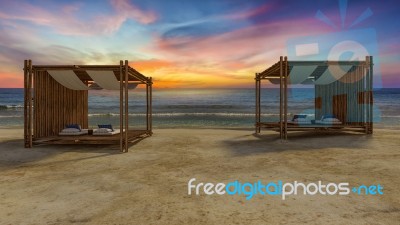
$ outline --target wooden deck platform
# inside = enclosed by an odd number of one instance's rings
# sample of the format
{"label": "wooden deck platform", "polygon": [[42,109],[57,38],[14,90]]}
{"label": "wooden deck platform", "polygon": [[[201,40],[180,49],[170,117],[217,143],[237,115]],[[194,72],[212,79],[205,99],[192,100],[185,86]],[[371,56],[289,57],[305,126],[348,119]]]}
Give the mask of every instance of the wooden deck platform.
{"label": "wooden deck platform", "polygon": [[[365,132],[366,126],[357,124],[358,125],[352,124],[301,124],[287,123],[287,130],[290,131],[295,131],[316,130],[330,130],[339,131],[337,130],[344,131],[354,131]],[[256,126],[261,128],[274,130],[279,132],[280,130],[280,126],[279,122],[261,122],[256,124]]]}
{"label": "wooden deck platform", "polygon": [[[53,136],[42,138],[33,138],[33,144],[90,144],[99,144],[120,145],[120,134],[116,134],[111,136],[104,136],[92,135],[86,134],[88,135],[70,136]],[[133,142],[139,139],[141,139],[152,135],[152,132],[148,130],[129,130],[128,135],[128,142]]]}

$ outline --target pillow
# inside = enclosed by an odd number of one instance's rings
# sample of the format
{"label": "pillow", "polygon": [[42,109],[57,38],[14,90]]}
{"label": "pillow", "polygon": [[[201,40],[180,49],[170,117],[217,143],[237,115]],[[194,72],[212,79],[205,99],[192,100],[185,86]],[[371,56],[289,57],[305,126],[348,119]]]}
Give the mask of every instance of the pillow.
{"label": "pillow", "polygon": [[62,130],[62,133],[78,133],[82,130],[80,130],[76,128],[66,128]]}
{"label": "pillow", "polygon": [[106,124],[102,125],[98,125],[98,128],[104,128],[111,129],[111,131],[114,131],[114,129],[113,129],[111,124]]}
{"label": "pillow", "polygon": [[305,119],[307,116],[307,115],[300,114],[296,114],[295,116],[294,114],[292,121],[296,121],[296,119],[301,118]]}
{"label": "pillow", "polygon": [[325,114],[327,115],[323,115],[321,119],[322,120],[329,118],[337,118],[332,114]]}
{"label": "pillow", "polygon": [[81,130],[81,126],[78,124],[68,124],[67,123],[66,128],[75,128],[79,130],[80,132]]}
{"label": "pillow", "polygon": [[113,131],[113,130],[106,128],[100,128],[96,130],[95,129],[95,133],[108,133]]}
{"label": "pillow", "polygon": [[306,118],[298,118],[296,119],[292,122],[303,123],[311,123],[311,121]]}
{"label": "pillow", "polygon": [[325,122],[340,122],[340,120],[336,118],[326,118],[322,120]]}

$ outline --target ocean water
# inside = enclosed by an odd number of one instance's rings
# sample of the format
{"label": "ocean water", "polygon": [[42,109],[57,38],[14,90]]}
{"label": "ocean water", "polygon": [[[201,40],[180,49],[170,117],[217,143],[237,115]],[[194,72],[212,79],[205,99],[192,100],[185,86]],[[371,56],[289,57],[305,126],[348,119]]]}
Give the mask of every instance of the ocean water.
{"label": "ocean water", "polygon": [[[255,94],[255,89],[155,89],[153,93],[153,128],[208,128],[212,127],[229,128],[254,128]],[[101,123],[109,123],[119,126],[119,91],[91,90],[89,94],[89,124],[91,128]],[[381,89],[374,92],[374,103],[375,127],[400,128],[400,89]],[[0,89],[0,127],[23,127],[23,89]],[[314,98],[314,89],[291,89],[289,97],[289,106],[288,111],[292,114],[305,113],[313,116]],[[130,126],[140,128],[145,127],[145,92],[142,88],[130,91],[129,98]],[[279,89],[262,89],[262,121],[277,121],[279,109]]]}

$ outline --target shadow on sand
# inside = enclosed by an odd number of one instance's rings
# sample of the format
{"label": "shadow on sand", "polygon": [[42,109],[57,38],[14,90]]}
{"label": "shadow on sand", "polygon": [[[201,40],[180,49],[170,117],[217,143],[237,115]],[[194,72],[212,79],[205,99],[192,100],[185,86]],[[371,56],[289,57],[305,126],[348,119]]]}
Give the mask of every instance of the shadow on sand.
{"label": "shadow on sand", "polygon": [[[24,148],[24,141],[21,139],[17,139],[13,140],[9,140],[0,142],[0,169],[11,168],[17,167],[34,162],[40,161],[51,157],[59,154],[70,153],[72,152],[77,153],[89,153],[87,154],[82,154],[77,158],[60,161],[57,162],[79,161],[96,158],[122,154],[120,151],[119,145],[96,145],[90,144],[82,145],[84,144],[68,145],[35,145],[31,148]],[[132,147],[144,139],[139,139],[134,142],[129,144],[129,148]],[[132,151],[135,149],[130,149],[128,150]]]}
{"label": "shadow on sand", "polygon": [[287,140],[281,140],[278,133],[255,134],[255,133],[229,140],[224,141],[224,143],[231,151],[234,156],[243,156],[257,154],[261,154],[286,151],[304,151],[319,150],[327,148],[344,148],[349,150],[363,148],[372,140],[372,136],[360,133],[352,132],[317,132],[308,131],[304,132],[294,132],[289,134]]}

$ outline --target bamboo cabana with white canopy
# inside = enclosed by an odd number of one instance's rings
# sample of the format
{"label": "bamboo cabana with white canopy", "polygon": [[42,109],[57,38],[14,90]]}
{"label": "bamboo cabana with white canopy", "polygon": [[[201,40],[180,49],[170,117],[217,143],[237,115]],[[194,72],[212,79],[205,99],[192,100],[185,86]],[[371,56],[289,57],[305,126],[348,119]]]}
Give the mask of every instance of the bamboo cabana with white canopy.
{"label": "bamboo cabana with white canopy", "polygon": [[[147,77],[128,65],[128,61],[123,62],[122,59],[118,65],[33,65],[31,60],[24,60],[24,139],[26,148],[30,148],[35,144],[119,144],[121,152],[127,152],[130,143],[139,139],[152,135],[152,77]],[[58,136],[59,132],[68,124],[74,123],[79,124],[84,128],[88,129],[88,94],[91,87],[96,87],[96,89],[119,90],[119,95],[120,133],[115,135],[107,136],[82,135],[78,136]],[[145,85],[146,97],[146,129],[136,130],[130,129],[129,124],[129,102],[128,93],[129,89],[138,85]]]}
{"label": "bamboo cabana with white canopy", "polygon": [[[287,139],[288,131],[324,130],[345,131],[357,131],[369,134],[373,133],[373,56],[366,56],[365,61],[290,61],[285,57],[281,56],[279,61],[267,69],[260,73],[256,73],[255,79],[256,93],[255,132],[260,134],[261,128],[274,130],[280,133],[280,139]],[[288,110],[289,101],[288,100],[289,91],[291,85],[301,85],[301,84],[313,86],[315,93],[314,106],[315,114],[315,119],[320,118],[324,115],[331,114],[340,121],[340,124],[322,124],[312,123],[295,124],[287,117],[290,113]],[[275,122],[265,122],[261,121],[261,80],[268,80],[273,85],[279,85],[279,121]]]}

